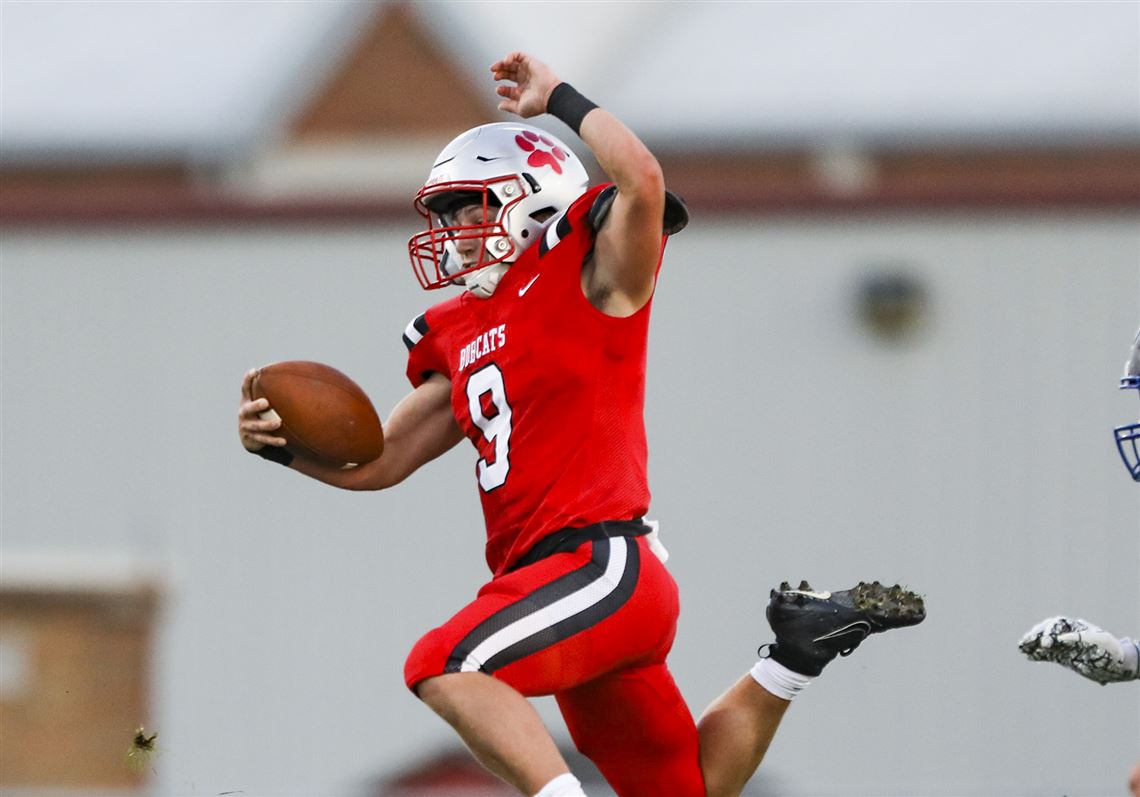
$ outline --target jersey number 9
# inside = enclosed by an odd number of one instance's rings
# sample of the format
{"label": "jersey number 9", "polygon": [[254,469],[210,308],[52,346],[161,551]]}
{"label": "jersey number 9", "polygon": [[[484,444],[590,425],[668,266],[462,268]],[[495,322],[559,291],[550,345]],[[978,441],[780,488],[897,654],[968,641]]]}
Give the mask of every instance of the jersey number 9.
{"label": "jersey number 9", "polygon": [[494,444],[494,459],[480,458],[477,463],[478,480],[482,490],[487,493],[505,484],[510,467],[509,460],[509,445],[512,428],[512,413],[507,398],[502,372],[495,363],[491,363],[470,375],[466,385],[466,392],[470,417],[482,432],[485,439]]}

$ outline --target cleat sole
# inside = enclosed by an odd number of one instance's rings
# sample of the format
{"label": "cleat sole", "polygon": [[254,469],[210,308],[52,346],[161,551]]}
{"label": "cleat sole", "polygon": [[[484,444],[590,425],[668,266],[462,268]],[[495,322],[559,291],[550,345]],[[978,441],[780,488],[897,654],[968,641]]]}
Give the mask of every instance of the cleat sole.
{"label": "cleat sole", "polygon": [[905,589],[897,584],[889,588],[876,581],[869,584],[862,582],[850,590],[852,605],[858,610],[866,614],[874,629],[873,633],[893,628],[914,625],[925,619],[925,610],[924,599],[916,593]]}

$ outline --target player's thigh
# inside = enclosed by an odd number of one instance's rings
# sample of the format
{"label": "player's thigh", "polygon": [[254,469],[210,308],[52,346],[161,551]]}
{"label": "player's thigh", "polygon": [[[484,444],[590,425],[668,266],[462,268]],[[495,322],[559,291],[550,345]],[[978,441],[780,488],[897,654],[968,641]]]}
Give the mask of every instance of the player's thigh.
{"label": "player's thigh", "polygon": [[593,761],[620,797],[704,797],[705,789],[700,768],[697,728],[688,708],[664,662],[647,666],[618,671],[557,695],[558,703],[577,748]]}
{"label": "player's thigh", "polygon": [[455,672],[478,671],[493,675],[528,696],[552,694],[576,686],[634,662],[663,660],[672,642],[677,614],[676,585],[640,539],[616,538],[585,543],[575,552],[555,555],[488,583],[476,599],[444,624],[425,635],[414,648],[405,667],[405,679],[410,689],[428,678]]}
{"label": "player's thigh", "polygon": [[579,611],[571,600],[564,601],[566,618],[536,634],[520,647],[529,649],[528,654],[500,664],[494,671],[495,676],[527,695],[555,694],[595,680],[611,672],[665,660],[674,639],[679,608],[676,584],[661,562],[650,552],[645,538],[617,538],[588,544],[596,548],[609,547],[612,555],[625,559],[620,575],[612,572],[581,590],[591,605]]}

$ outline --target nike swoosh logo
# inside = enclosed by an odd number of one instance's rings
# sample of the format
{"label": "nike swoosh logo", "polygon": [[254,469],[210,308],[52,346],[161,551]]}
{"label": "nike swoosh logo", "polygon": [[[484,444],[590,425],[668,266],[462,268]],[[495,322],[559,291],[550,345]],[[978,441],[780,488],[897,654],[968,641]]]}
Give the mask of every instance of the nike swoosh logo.
{"label": "nike swoosh logo", "polygon": [[839,637],[851,632],[862,632],[864,636],[871,634],[871,626],[869,622],[861,620],[857,620],[844,627],[834,630],[811,641],[816,642]]}
{"label": "nike swoosh logo", "polygon": [[822,592],[816,592],[804,590],[787,590],[785,594],[802,595],[812,598],[822,600],[830,600],[832,593],[828,591]]}
{"label": "nike swoosh logo", "polygon": [[539,278],[540,274],[534,276],[524,287],[519,289],[518,294],[521,298],[530,288],[535,282]]}

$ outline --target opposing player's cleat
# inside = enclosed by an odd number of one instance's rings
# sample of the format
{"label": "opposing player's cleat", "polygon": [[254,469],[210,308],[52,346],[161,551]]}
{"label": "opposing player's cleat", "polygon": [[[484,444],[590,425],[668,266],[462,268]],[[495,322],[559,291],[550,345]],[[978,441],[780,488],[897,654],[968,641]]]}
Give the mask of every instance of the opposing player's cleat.
{"label": "opposing player's cleat", "polygon": [[805,580],[794,590],[786,581],[771,591],[766,616],[777,640],[767,652],[771,658],[794,672],[811,676],[818,675],[826,665],[838,655],[847,656],[870,634],[918,624],[925,619],[924,601],[921,596],[898,585],[887,587],[878,582],[860,583],[851,589],[837,592],[815,592]]}

